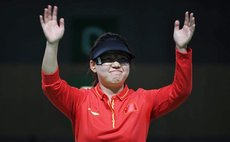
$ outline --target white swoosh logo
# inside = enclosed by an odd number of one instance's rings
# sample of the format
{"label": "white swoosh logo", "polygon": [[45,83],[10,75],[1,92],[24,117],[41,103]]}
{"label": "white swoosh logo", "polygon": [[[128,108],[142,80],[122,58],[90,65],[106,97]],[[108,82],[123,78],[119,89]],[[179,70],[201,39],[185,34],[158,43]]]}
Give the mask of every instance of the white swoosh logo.
{"label": "white swoosh logo", "polygon": [[96,116],[101,115],[97,112],[95,112],[90,109],[92,108],[88,108],[88,109],[91,113],[92,114]]}

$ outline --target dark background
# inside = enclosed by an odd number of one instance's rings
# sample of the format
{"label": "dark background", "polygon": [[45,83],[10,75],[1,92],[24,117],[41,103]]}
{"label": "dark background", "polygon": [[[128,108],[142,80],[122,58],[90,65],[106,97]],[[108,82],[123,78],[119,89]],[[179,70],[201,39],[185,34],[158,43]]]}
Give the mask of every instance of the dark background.
{"label": "dark background", "polygon": [[229,38],[230,28],[230,7],[227,1],[188,0],[134,1],[126,1],[122,0],[112,1],[101,0],[97,1],[83,0],[85,1],[53,1],[43,0],[39,1],[19,0],[0,1],[0,106],[0,142],[64,142],[73,141],[72,130],[70,121],[49,102],[42,93],[40,71],[46,41],[39,22],[39,15],[43,13],[43,9],[49,4],[59,6],[59,17],[65,17],[65,34],[60,43],[59,54],[59,63],[61,71],[61,76],[72,85],[79,87],[83,85],[89,85],[88,68],[88,61],[85,55],[78,49],[82,48],[77,37],[82,35],[77,26],[83,27],[91,22],[97,25],[104,27],[106,31],[114,31],[126,37],[136,56],[128,82],[130,87],[136,89],[140,87],[148,89],[161,87],[170,83],[173,79],[175,55],[174,50],[173,31],[174,21],[178,18],[183,25],[184,13],[187,10],[194,12],[196,19],[196,30],[193,38],[189,46],[193,49],[193,90],[191,95],[187,101],[174,111],[155,121],[151,124],[147,141],[164,142],[226,142],[230,141],[230,108],[229,104],[230,94],[230,42]]}

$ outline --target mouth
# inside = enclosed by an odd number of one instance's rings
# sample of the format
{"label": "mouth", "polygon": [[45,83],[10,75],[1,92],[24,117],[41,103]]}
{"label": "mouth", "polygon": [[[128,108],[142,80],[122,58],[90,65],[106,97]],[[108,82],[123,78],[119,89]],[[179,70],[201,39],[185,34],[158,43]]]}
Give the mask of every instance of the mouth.
{"label": "mouth", "polygon": [[120,70],[113,70],[111,71],[110,72],[110,73],[115,74],[121,74],[123,72]]}
{"label": "mouth", "polygon": [[109,72],[123,72],[120,70],[112,70]]}

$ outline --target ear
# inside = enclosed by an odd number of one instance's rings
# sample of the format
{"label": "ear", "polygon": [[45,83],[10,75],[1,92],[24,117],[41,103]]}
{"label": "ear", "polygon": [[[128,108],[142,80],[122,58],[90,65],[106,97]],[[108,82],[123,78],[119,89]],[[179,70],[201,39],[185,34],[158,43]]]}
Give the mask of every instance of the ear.
{"label": "ear", "polygon": [[96,62],[92,60],[90,60],[90,68],[92,72],[96,73]]}

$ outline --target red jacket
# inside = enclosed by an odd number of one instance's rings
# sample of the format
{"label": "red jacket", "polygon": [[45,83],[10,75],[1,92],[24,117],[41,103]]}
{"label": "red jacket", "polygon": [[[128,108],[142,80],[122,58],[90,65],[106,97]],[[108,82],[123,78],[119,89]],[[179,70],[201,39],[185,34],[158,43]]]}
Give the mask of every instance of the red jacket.
{"label": "red jacket", "polygon": [[69,85],[59,77],[59,70],[52,74],[47,75],[42,72],[42,86],[44,93],[53,104],[69,118],[72,122],[75,140],[77,142],[145,142],[147,137],[149,127],[151,119],[155,119],[173,110],[185,100],[191,92],[192,86],[192,50],[188,48],[188,53],[181,53],[176,50],[176,65],[174,79],[170,85],[157,89],[147,90],[140,88],[135,91],[126,85],[122,92],[113,97],[111,103],[98,85],[96,87],[89,89],[79,89]]}

